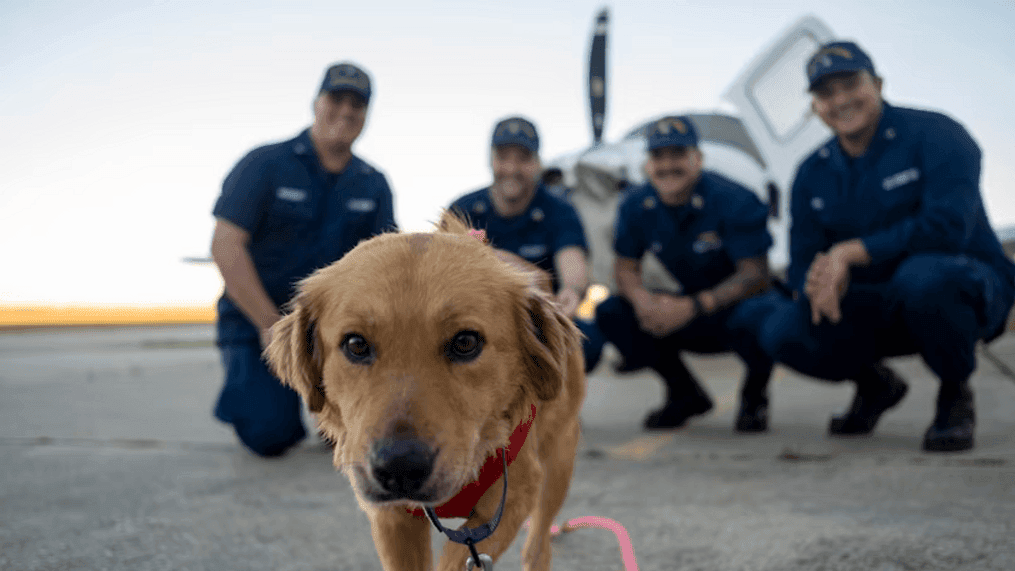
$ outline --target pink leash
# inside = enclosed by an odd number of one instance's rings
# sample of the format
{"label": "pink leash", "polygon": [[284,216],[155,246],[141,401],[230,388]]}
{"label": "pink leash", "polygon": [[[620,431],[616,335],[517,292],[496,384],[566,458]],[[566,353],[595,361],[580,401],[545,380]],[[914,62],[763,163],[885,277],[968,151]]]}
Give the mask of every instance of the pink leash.
{"label": "pink leash", "polygon": [[[613,532],[619,544],[624,565],[624,571],[638,571],[634,550],[628,532],[621,524],[609,518],[597,516],[587,516],[570,519],[561,525],[551,525],[551,537],[556,537],[582,527],[596,527],[606,529]],[[525,527],[529,527],[530,521],[525,521]]]}

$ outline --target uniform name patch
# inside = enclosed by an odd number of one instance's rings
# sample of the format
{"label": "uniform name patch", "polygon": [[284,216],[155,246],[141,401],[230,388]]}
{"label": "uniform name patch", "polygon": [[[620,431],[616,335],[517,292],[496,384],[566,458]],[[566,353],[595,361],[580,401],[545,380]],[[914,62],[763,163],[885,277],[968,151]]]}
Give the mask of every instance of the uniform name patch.
{"label": "uniform name patch", "polygon": [[279,199],[291,202],[302,202],[306,200],[309,194],[306,190],[288,187],[279,187],[276,191],[276,197]]}
{"label": "uniform name patch", "polygon": [[919,180],[920,172],[918,168],[914,167],[885,178],[882,183],[884,190],[889,191],[912,182]]}
{"label": "uniform name patch", "polygon": [[547,252],[547,247],[542,244],[530,244],[528,245],[524,245],[519,249],[518,254],[524,258],[529,259],[538,259],[544,257]]}
{"label": "uniform name patch", "polygon": [[350,199],[347,203],[348,210],[355,212],[370,212],[376,209],[376,201],[372,199],[359,198],[357,199]]}

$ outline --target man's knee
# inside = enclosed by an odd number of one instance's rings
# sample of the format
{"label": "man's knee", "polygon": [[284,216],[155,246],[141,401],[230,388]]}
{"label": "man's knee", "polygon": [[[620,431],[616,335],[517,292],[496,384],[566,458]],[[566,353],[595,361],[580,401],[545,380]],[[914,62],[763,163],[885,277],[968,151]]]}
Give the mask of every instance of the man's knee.
{"label": "man's knee", "polygon": [[630,321],[634,316],[633,306],[624,297],[613,295],[596,306],[596,322],[599,323],[601,328],[606,325]]}
{"label": "man's knee", "polygon": [[905,310],[924,312],[945,303],[951,303],[957,300],[959,292],[972,277],[970,268],[963,264],[962,257],[927,254],[910,256],[900,264],[892,278],[891,285],[895,303]]}
{"label": "man's knee", "polygon": [[776,361],[784,361],[786,356],[795,354],[795,349],[800,340],[808,337],[809,327],[807,306],[806,302],[789,300],[781,303],[767,312],[764,317],[753,324],[753,328],[756,332],[758,344],[764,352]]}
{"label": "man's knee", "polygon": [[656,344],[651,336],[642,331],[632,306],[629,301],[620,296],[611,296],[597,307],[596,323],[604,338],[613,344],[623,356],[626,366],[637,368],[650,365],[657,357]]}
{"label": "man's knee", "polygon": [[619,336],[629,336],[632,328],[637,328],[637,320],[633,307],[628,300],[620,296],[611,296],[597,306],[595,321],[599,329],[606,338],[612,340]]}
{"label": "man's knee", "polygon": [[258,395],[260,398],[249,401],[242,417],[233,422],[237,434],[243,443],[254,452],[262,456],[278,456],[301,441],[306,435],[302,419],[302,409],[299,396],[289,388],[279,385],[268,392]]}
{"label": "man's knee", "polygon": [[575,324],[582,333],[584,337],[582,341],[582,345],[585,362],[585,371],[588,372],[595,368],[600,359],[606,339],[596,322],[575,319]]}
{"label": "man's knee", "polygon": [[828,380],[838,380],[848,376],[853,360],[861,357],[859,353],[840,343],[827,330],[830,325],[813,327],[810,321],[810,311],[808,303],[803,300],[796,300],[769,315],[760,328],[757,341],[762,350],[772,361],[784,364],[804,374]]}
{"label": "man's knee", "polygon": [[761,332],[766,323],[775,316],[785,313],[793,304],[792,300],[775,291],[770,291],[761,295],[744,300],[738,303],[731,309],[724,325],[729,331],[755,338],[761,337]]}
{"label": "man's knee", "polygon": [[259,347],[239,345],[222,347],[223,360],[226,370],[226,381],[215,407],[214,414],[221,421],[232,424],[238,437],[244,445],[256,454],[263,456],[278,456],[304,438],[306,434],[302,421],[300,397],[291,389],[283,385],[268,369],[259,354]]}
{"label": "man's knee", "polygon": [[247,419],[234,424],[235,432],[243,444],[254,453],[263,457],[273,457],[282,455],[292,447],[298,444],[307,435],[301,423],[283,422],[277,423],[269,421]]}

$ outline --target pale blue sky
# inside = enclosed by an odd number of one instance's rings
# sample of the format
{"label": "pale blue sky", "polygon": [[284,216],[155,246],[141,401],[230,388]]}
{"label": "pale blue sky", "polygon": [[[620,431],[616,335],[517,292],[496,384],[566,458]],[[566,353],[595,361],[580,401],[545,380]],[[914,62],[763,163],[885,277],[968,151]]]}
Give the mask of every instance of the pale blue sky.
{"label": "pale blue sky", "polygon": [[[544,159],[582,148],[590,140],[585,93],[588,40],[600,2],[522,0],[509,3],[445,2],[102,2],[5,3],[0,10],[0,244],[5,260],[0,276],[0,301],[89,302],[211,302],[220,290],[215,268],[184,265],[181,257],[207,253],[213,221],[210,212],[222,180],[237,159],[254,146],[291,137],[310,123],[310,104],[326,65],[338,60],[355,60],[372,74],[376,93],[357,153],[386,173],[394,190],[398,223],[405,229],[423,230],[455,196],[489,183],[488,138],[495,120],[517,112],[533,118],[541,132]],[[946,111],[967,126],[985,151],[985,202],[995,224],[1015,224],[1015,106],[1015,2],[775,1],[760,7],[745,0],[725,3],[699,1],[625,2],[611,6],[607,140],[614,140],[645,119],[666,113],[720,109],[722,92],[756,53],[805,13],[817,15],[840,37],[854,39],[867,49],[885,80],[888,101]]]}

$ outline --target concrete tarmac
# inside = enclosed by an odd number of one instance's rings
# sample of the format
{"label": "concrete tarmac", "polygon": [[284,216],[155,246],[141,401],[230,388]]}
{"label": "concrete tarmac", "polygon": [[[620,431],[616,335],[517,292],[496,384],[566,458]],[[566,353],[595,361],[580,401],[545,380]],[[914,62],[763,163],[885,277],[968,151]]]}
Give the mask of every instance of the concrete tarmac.
{"label": "concrete tarmac", "polygon": [[[1015,562],[1015,382],[982,353],[973,381],[978,416],[976,449],[967,453],[930,454],[919,451],[922,435],[930,421],[938,382],[918,358],[893,359],[889,364],[910,382],[910,393],[899,407],[886,414],[872,437],[848,439],[827,437],[827,418],[850,404],[851,386],[822,383],[778,367],[772,388],[771,431],[746,437],[732,432],[741,367],[734,355],[692,356],[688,361],[717,402],[715,411],[674,432],[646,433],[639,428],[644,415],[660,403],[663,388],[651,371],[621,376],[612,373],[610,352],[591,377],[582,417],[585,431],[571,492],[560,517],[605,516],[627,527],[641,570],[753,571],[924,570],[1014,570]],[[238,445],[230,429],[210,416],[223,377],[210,326],[58,329],[0,333],[0,570],[380,570],[366,518],[358,509],[346,479],[334,471],[328,449],[314,437],[282,459],[259,459]],[[579,529],[555,540],[554,565],[557,570],[594,571],[622,569],[617,543],[606,529]],[[1015,335],[1007,334],[989,347],[1002,366],[1015,368]],[[520,537],[495,568],[519,569]]]}

